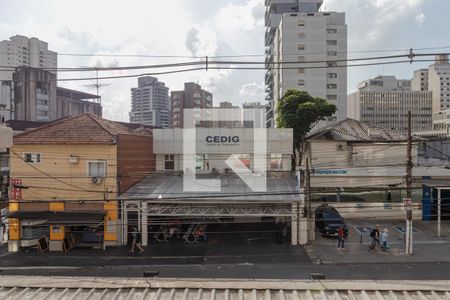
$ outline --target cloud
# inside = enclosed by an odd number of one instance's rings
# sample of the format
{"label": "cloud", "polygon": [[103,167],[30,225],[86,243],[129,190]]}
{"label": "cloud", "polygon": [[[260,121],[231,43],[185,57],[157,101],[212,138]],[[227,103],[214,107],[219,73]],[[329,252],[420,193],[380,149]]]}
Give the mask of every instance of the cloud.
{"label": "cloud", "polygon": [[415,15],[415,19],[416,23],[420,26],[423,25],[424,21],[425,23],[426,18],[425,14],[421,11],[420,10],[416,16]]}
{"label": "cloud", "polygon": [[247,31],[251,31],[257,27],[264,27],[264,15],[265,9],[263,0],[248,0],[241,4],[231,4],[231,3],[219,10],[215,17],[216,22],[218,27],[231,32],[236,31],[236,29]]}
{"label": "cloud", "polygon": [[218,49],[218,43],[217,38],[214,32],[205,28],[198,26],[194,26],[196,27],[191,28],[187,34],[185,43],[186,47],[190,52],[194,56],[198,56],[215,55]]}
{"label": "cloud", "polygon": [[265,90],[265,84],[263,83],[259,83],[254,82],[250,83],[246,83],[242,85],[239,91],[240,95],[244,98],[248,100],[245,101],[252,101],[259,100],[263,98],[264,98]]}
{"label": "cloud", "polygon": [[353,34],[349,36],[357,39],[353,41],[351,39],[348,44],[361,44],[363,41],[366,45],[370,44],[374,45],[383,39],[399,25],[404,23],[404,21],[415,16],[425,0],[366,0],[362,1],[358,0],[349,0],[345,1],[337,0],[326,0],[323,7],[330,11],[342,11],[346,12],[347,22],[349,29]]}

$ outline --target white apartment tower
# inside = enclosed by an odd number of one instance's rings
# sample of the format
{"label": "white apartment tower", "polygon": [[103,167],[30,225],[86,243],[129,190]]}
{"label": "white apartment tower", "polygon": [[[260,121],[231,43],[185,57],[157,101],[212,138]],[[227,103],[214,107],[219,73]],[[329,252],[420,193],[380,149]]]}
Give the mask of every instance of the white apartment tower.
{"label": "white apartment tower", "polygon": [[[12,81],[14,72],[16,67],[24,67],[22,66],[37,68],[57,69],[57,53],[53,51],[48,50],[48,44],[45,42],[33,37],[29,38],[20,35],[16,35],[7,40],[0,41],[0,64],[3,68],[0,72],[0,115],[8,119],[12,118],[13,110],[11,104],[14,98],[14,93]],[[51,72],[56,74],[56,70],[48,70]]]}
{"label": "white apartment tower", "polygon": [[163,82],[159,82],[155,77],[148,76],[138,78],[138,87],[131,89],[131,102],[130,123],[137,123],[164,128],[170,127],[170,113],[169,96],[168,94],[169,90]]}
{"label": "white apartment tower", "polygon": [[309,92],[312,96],[326,99],[337,106],[338,110],[332,120],[341,120],[345,118],[347,113],[347,71],[345,66],[347,57],[347,27],[345,23],[345,13],[319,11],[323,0],[299,0],[295,1],[266,1],[266,69],[267,99],[269,103],[267,107],[267,126],[274,127],[275,123],[275,106],[288,89],[293,88]]}
{"label": "white apartment tower", "polygon": [[435,63],[429,66],[428,69],[422,69],[414,71],[414,76],[412,80],[412,90],[427,90],[432,92],[432,96],[433,102],[432,107],[433,113],[437,113],[441,111],[450,109],[450,64],[448,60],[448,55],[444,54],[435,56]]}

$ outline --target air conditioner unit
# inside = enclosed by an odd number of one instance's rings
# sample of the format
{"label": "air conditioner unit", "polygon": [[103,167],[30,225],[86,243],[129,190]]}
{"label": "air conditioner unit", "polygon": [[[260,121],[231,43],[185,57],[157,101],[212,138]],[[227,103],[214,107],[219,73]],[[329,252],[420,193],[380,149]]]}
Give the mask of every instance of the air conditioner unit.
{"label": "air conditioner unit", "polygon": [[92,177],[91,180],[93,184],[101,184],[103,182],[103,178],[99,177]]}
{"label": "air conditioner unit", "polygon": [[336,150],[339,151],[345,151],[346,149],[345,144],[337,144],[336,146]]}

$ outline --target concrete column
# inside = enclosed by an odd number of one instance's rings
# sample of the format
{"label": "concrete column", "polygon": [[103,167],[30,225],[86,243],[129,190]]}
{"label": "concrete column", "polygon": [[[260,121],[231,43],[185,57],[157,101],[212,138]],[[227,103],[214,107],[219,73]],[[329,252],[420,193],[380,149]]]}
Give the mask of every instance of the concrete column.
{"label": "concrete column", "polygon": [[143,201],[145,202],[142,202],[141,211],[142,216],[141,217],[141,224],[142,242],[142,246],[148,246],[148,217],[147,202]]}
{"label": "concrete column", "polygon": [[309,220],[308,218],[308,242],[314,241],[315,239],[315,217],[313,214],[312,216]]}
{"label": "concrete column", "polygon": [[298,243],[298,216],[299,212],[298,207],[298,203],[293,203],[291,204],[292,208],[291,225],[291,244],[293,245],[297,245]]}
{"label": "concrete column", "polygon": [[302,245],[306,245],[308,242],[308,223],[307,218],[303,217],[300,217],[299,220],[299,244]]}
{"label": "concrete column", "polygon": [[122,205],[121,216],[122,216],[121,220],[122,224],[122,245],[126,245],[127,244],[128,234],[128,229],[127,206],[125,202],[123,200]]}

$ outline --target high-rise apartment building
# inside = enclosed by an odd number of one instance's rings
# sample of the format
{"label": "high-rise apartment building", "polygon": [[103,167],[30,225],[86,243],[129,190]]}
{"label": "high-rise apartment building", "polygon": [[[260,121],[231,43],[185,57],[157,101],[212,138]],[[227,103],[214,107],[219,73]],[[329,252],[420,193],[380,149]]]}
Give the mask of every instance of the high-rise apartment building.
{"label": "high-rise apartment building", "polygon": [[411,111],[412,118],[411,119],[412,130],[417,131],[428,130],[432,128],[432,93],[428,91],[411,91],[411,80],[397,79],[393,76],[380,76],[361,82],[358,86],[358,91],[348,95],[348,101],[347,105],[348,111],[348,117],[379,127],[403,132],[407,132],[408,122],[408,111]]}
{"label": "high-rise apartment building", "polygon": [[4,67],[0,71],[0,117],[3,117],[8,120],[14,117],[13,107],[14,95],[14,86],[12,82],[14,72],[16,67],[21,67],[46,68],[51,70],[48,70],[56,75],[57,59],[57,53],[53,51],[48,50],[48,44],[45,42],[33,37],[31,39],[24,36],[16,35],[7,40],[0,41],[0,65]]}
{"label": "high-rise apartment building", "polygon": [[131,88],[131,102],[130,123],[137,123],[159,127],[166,128],[170,127],[170,106],[168,92],[169,90],[163,82],[159,82],[155,77],[147,76],[138,78],[138,87],[134,88]]}
{"label": "high-rise apartment building", "polygon": [[171,103],[172,125],[173,128],[183,128],[184,116],[183,109],[202,108],[212,108],[213,101],[213,97],[212,93],[202,89],[200,85],[192,82],[188,82],[184,84],[184,90],[180,91],[171,91]]}
{"label": "high-rise apartment building", "polygon": [[428,69],[421,69],[414,71],[413,77],[411,81],[411,89],[415,91],[427,91],[428,89]]}
{"label": "high-rise apartment building", "polygon": [[428,69],[420,69],[415,71],[412,81],[412,89],[414,90],[431,91],[433,100],[433,113],[438,113],[439,111],[448,110],[450,107],[450,64],[448,59],[448,55],[437,55],[435,58],[435,63],[429,66]]}
{"label": "high-rise apartment building", "polygon": [[267,109],[266,123],[269,128],[274,126],[276,104],[282,97],[288,89],[293,88],[309,92],[312,96],[326,99],[337,106],[338,110],[333,119],[345,119],[347,110],[347,70],[344,66],[347,55],[347,27],[345,23],[345,13],[319,11],[323,0],[308,0],[286,1],[266,0],[266,34],[265,38],[266,52],[266,61]]}

